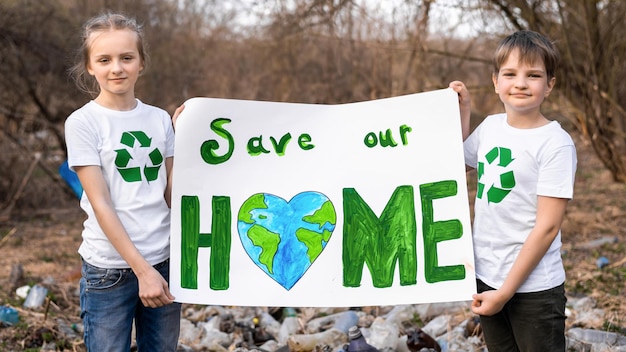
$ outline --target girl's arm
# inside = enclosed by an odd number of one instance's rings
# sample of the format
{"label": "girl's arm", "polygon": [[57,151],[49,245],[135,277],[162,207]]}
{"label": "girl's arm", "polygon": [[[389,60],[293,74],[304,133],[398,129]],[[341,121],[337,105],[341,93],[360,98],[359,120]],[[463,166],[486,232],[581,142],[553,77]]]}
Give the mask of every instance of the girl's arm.
{"label": "girl's arm", "polygon": [[568,201],[568,199],[542,196],[538,196],[536,219],[535,225],[525,242],[508,275],[503,284],[499,289],[485,292],[473,295],[472,310],[475,314],[486,315],[492,315],[498,313],[524,282],[548,250],[558,233],[563,219]]}
{"label": "girl's arm", "polygon": [[[164,196],[167,204],[171,209],[171,198],[173,170],[173,157],[168,157],[165,161],[166,170],[167,174],[167,184]],[[184,109],[184,105],[180,105],[175,111],[172,117],[172,125],[175,131],[177,120],[180,114]]]}
{"label": "girl's arm", "polygon": [[94,210],[95,215],[99,224],[109,240],[121,256],[129,265],[139,280],[139,296],[145,306],[150,307],[157,307],[172,303],[174,298],[169,291],[167,282],[143,257],[132,242],[114,208],[106,182],[99,166],[75,166],[75,170],[87,196]]}
{"label": "girl's arm", "polygon": [[164,196],[167,204],[170,209],[171,207],[171,201],[172,183],[173,171],[172,173],[173,165],[173,157],[169,157],[165,159],[165,164],[167,176],[167,183]]}

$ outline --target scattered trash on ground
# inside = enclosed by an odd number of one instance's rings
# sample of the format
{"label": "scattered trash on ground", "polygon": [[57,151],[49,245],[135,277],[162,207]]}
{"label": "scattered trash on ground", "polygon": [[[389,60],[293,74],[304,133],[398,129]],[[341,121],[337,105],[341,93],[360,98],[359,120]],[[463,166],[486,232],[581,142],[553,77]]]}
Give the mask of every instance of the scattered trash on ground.
{"label": "scattered trash on ground", "polygon": [[[480,319],[469,310],[469,302],[431,303],[430,304],[345,308],[233,307],[183,304],[178,352],[215,351],[307,352],[312,351],[335,352],[487,352],[480,327]],[[84,351],[82,340],[83,329],[79,316],[77,285],[48,280],[37,285],[16,287],[14,297],[21,304],[0,306],[0,333],[6,329],[22,329],[13,335],[17,340],[13,342],[26,348],[38,348],[42,351]],[[604,324],[604,311],[596,306],[596,301],[588,296],[568,299],[567,316],[567,331],[568,351],[604,351],[609,352],[626,351],[626,336],[618,332],[599,329]]]}

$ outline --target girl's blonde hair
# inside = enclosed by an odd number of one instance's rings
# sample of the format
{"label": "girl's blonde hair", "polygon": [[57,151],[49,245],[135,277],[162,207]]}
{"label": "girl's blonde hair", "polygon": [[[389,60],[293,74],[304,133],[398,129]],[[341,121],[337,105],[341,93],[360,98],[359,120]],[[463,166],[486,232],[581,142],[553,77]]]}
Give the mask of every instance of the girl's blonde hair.
{"label": "girl's blonde hair", "polygon": [[90,50],[90,45],[89,38],[93,33],[98,32],[127,29],[136,33],[137,37],[137,46],[139,55],[143,63],[142,74],[149,65],[150,59],[147,50],[147,46],[144,39],[143,29],[141,25],[137,23],[135,19],[121,14],[113,13],[106,13],[89,19],[83,26],[83,32],[81,38],[81,44],[76,53],[75,62],[73,66],[69,69],[69,73],[75,82],[79,90],[94,96],[99,93],[99,86],[96,81],[88,72],[87,68],[89,60]]}

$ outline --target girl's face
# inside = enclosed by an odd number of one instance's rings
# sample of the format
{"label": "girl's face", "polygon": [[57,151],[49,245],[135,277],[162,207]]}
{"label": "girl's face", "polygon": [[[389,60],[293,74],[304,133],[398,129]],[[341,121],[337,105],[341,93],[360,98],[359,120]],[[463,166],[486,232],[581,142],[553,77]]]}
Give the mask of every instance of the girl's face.
{"label": "girl's face", "polygon": [[137,42],[137,34],[133,31],[124,29],[124,30],[101,31],[92,33],[88,39],[89,47],[89,60],[87,65],[87,69],[90,74],[95,77],[100,87],[100,93],[97,99],[108,101],[120,99],[134,99],[134,87],[140,73],[143,68],[143,61],[139,54]]}
{"label": "girl's face", "polygon": [[507,113],[511,114],[514,113],[521,115],[533,115],[540,114],[540,105],[550,93],[554,86],[555,80],[554,76],[548,81],[544,63],[539,61],[528,64],[520,60],[519,50],[513,50],[500,68],[498,74],[493,76],[493,81],[496,92],[505,106]]}

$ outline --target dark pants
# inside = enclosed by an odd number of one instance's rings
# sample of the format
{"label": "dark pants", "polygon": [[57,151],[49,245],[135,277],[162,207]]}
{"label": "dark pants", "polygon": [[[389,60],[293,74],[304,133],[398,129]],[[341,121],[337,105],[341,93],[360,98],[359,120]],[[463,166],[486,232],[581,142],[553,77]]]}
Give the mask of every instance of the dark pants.
{"label": "dark pants", "polygon": [[[489,352],[541,352],[546,351],[557,352],[566,350],[565,331],[565,309],[566,301],[564,283],[554,288],[540,292],[524,293],[516,293],[505,305],[502,311],[492,316],[480,316],[484,336]],[[479,293],[493,289],[477,279],[477,289]]]}

